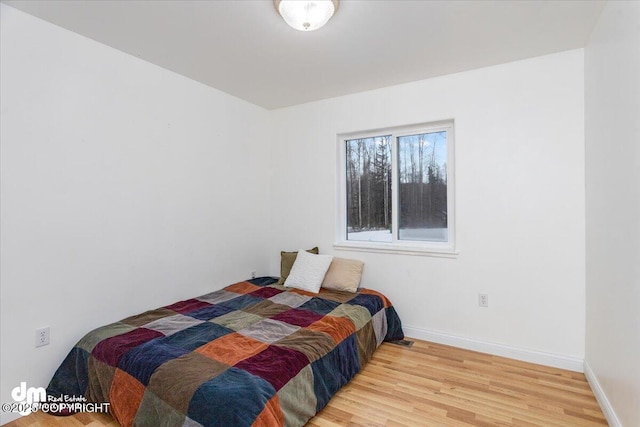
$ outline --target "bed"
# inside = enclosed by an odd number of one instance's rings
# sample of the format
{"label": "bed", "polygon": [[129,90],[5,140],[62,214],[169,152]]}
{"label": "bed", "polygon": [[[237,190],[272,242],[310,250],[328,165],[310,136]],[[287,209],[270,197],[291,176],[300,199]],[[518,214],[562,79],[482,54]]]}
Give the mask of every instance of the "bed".
{"label": "bed", "polygon": [[72,349],[54,375],[47,389],[48,395],[57,398],[65,396],[83,396],[91,403],[109,402],[111,415],[123,426],[302,426],[328,403],[331,397],[361,370],[382,342],[400,340],[403,336],[400,319],[389,300],[379,292],[362,288],[355,293],[323,289],[317,294],[283,287],[273,278],[260,278],[233,284],[214,292],[136,315],[94,330],[81,339]]}

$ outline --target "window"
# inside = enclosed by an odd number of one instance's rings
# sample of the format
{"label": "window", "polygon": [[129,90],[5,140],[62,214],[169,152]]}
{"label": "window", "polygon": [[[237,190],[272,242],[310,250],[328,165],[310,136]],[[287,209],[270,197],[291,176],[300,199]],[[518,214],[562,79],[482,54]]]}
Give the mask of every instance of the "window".
{"label": "window", "polygon": [[454,253],[453,158],[453,121],[443,122],[354,134],[340,135],[338,139],[339,179],[339,217],[336,247],[354,249],[450,254]]}

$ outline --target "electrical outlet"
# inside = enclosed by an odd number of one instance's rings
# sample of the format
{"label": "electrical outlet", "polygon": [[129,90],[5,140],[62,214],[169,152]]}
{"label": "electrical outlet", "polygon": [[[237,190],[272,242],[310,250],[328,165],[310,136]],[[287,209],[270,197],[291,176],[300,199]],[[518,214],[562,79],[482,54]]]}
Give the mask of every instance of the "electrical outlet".
{"label": "electrical outlet", "polygon": [[44,327],[46,328],[42,328],[36,329],[36,339],[35,346],[38,347],[44,346],[49,344],[50,342],[50,328],[48,327]]}
{"label": "electrical outlet", "polygon": [[488,294],[481,294],[483,293],[479,294],[479,300],[478,300],[480,308],[481,307],[488,307]]}
{"label": "electrical outlet", "polygon": [[251,278],[254,279],[256,278],[256,271],[251,271]]}

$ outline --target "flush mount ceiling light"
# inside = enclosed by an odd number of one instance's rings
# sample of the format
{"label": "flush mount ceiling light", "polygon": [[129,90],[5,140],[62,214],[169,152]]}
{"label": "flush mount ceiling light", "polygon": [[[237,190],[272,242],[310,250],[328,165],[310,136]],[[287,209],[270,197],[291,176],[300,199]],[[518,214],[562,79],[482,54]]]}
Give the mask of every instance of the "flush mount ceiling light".
{"label": "flush mount ceiling light", "polygon": [[339,0],[317,0],[313,1],[299,0],[274,0],[274,5],[276,9],[288,25],[297,30],[304,31],[312,31],[320,28],[326,24],[338,8]]}

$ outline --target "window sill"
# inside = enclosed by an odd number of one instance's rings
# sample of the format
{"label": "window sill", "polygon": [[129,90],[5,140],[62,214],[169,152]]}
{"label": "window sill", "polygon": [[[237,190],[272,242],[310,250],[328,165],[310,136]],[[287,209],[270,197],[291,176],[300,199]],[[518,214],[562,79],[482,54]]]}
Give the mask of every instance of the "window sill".
{"label": "window sill", "polygon": [[371,242],[345,241],[334,242],[334,248],[338,250],[358,251],[384,253],[404,255],[422,256],[426,256],[448,258],[458,258],[459,252],[449,248],[440,248],[428,247],[424,245],[418,244],[377,243]]}

